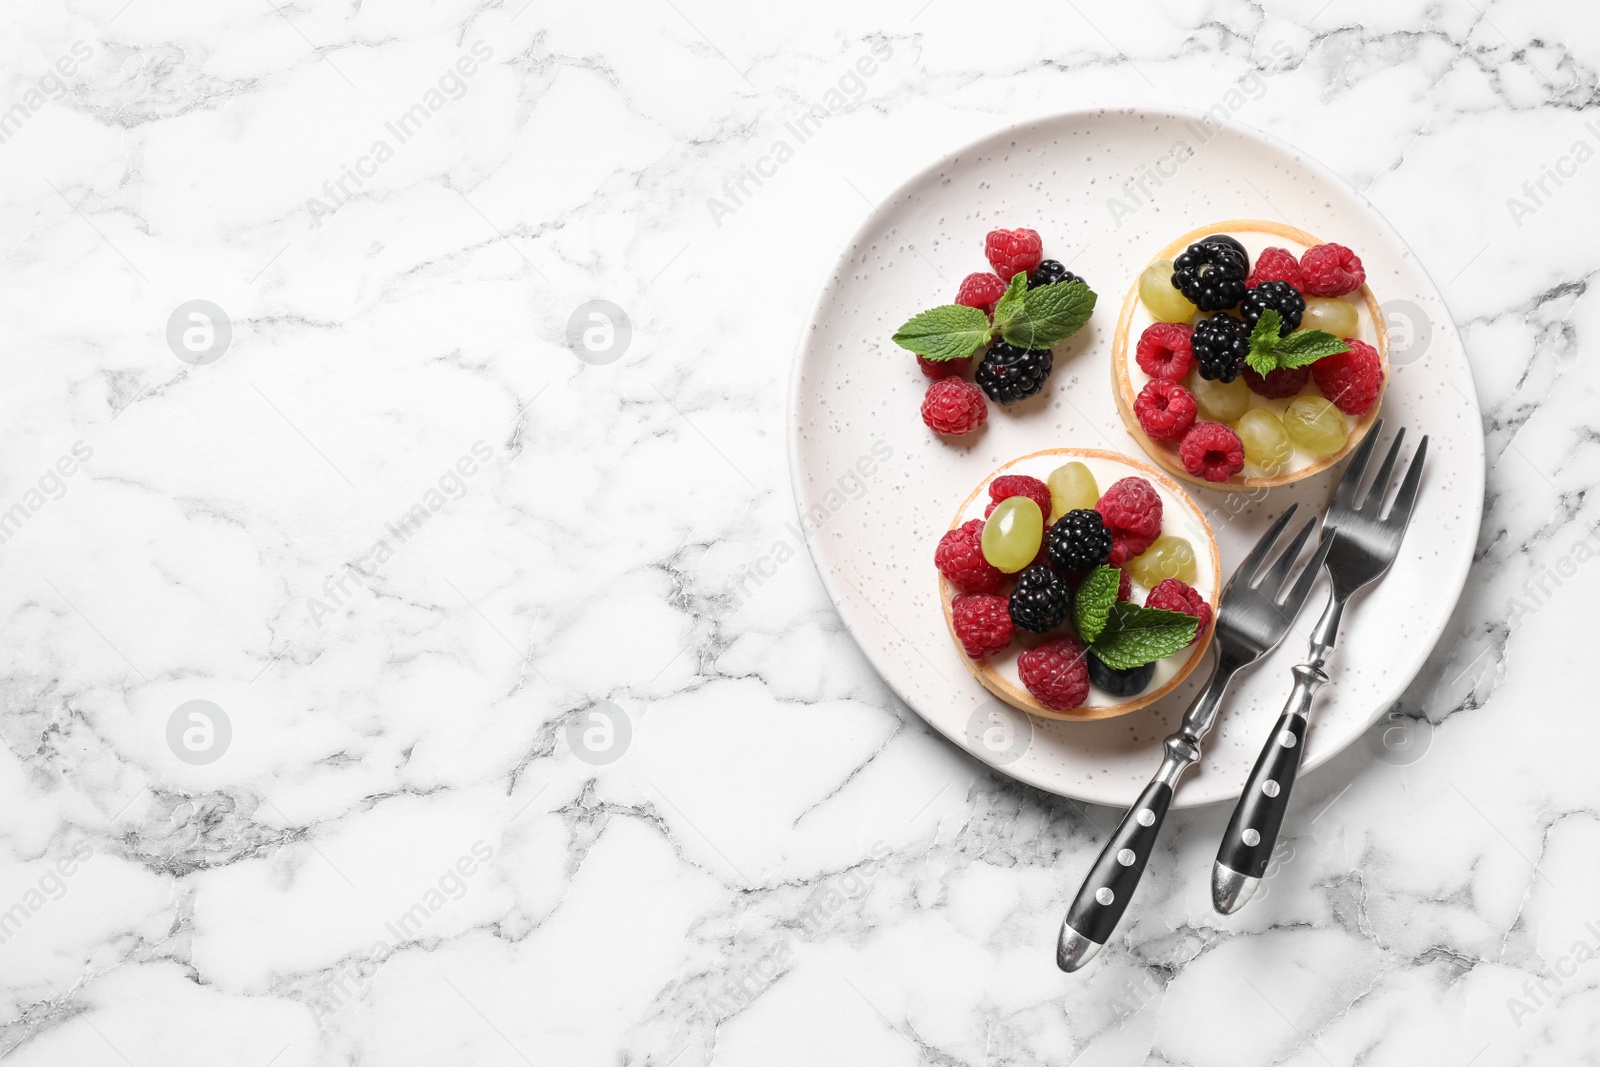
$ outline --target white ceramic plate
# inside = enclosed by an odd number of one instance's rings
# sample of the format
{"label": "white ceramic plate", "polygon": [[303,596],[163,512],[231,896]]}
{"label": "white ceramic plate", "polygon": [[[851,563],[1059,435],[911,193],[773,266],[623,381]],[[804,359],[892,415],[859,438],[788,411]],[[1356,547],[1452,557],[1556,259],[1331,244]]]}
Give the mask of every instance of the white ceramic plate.
{"label": "white ceramic plate", "polygon": [[[1119,807],[1131,803],[1159,762],[1160,741],[1176,724],[1207,672],[1199,669],[1170,696],[1140,712],[1102,722],[1053,722],[1010,714],[969,675],[945,629],[932,553],[958,504],[987,473],[1008,460],[1047,447],[1087,447],[1142,455],[1117,416],[1107,366],[1120,299],[1153,251],[1196,226],[1229,218],[1274,218],[1357,250],[1390,325],[1393,376],[1383,403],[1384,441],[1401,425],[1432,436],[1428,469],[1409,535],[1389,576],[1350,607],[1307,744],[1306,767],[1316,767],[1361,735],[1398,697],[1438,640],[1464,583],[1478,531],[1484,487],[1484,449],[1476,394],[1460,339],[1432,282],[1395,232],[1362,197],[1325,168],[1271,137],[1238,126],[1208,127],[1200,113],[1098,110],[1074,112],[1005,129],[928,166],[881,202],[845,248],[820,293],[797,353],[789,400],[789,441],[792,484],[817,568],[846,625],[891,688],[939,731],[1021,781],[1061,795]],[[1101,298],[1091,323],[1057,349],[1054,374],[1041,395],[1007,410],[992,405],[988,425],[967,444],[950,444],[927,431],[917,412],[926,384],[912,357],[888,340],[895,327],[920,309],[951,302],[964,274],[985,269],[983,236],[997,226],[1035,228],[1044,236],[1045,253],[1085,277]],[[1326,593],[1319,588],[1282,647],[1237,680],[1198,767],[1187,776],[1174,802],[1183,807],[1234,799],[1285,699]],[[1293,502],[1320,513],[1330,498],[1342,465],[1294,485],[1246,494],[1193,490],[1217,534],[1226,575],[1276,515]]]}

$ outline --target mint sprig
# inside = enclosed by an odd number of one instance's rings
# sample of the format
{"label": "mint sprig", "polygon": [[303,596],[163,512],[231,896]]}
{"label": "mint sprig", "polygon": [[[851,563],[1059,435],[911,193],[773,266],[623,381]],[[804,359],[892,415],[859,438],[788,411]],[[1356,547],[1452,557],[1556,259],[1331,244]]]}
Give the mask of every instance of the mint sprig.
{"label": "mint sprig", "polygon": [[1282,319],[1278,311],[1268,307],[1262,313],[1251,333],[1246,363],[1259,374],[1265,376],[1278,369],[1293,369],[1307,366],[1326,356],[1348,351],[1348,345],[1342,340],[1324,331],[1314,329],[1298,330],[1281,337]]}
{"label": "mint sprig", "polygon": [[1084,642],[1092,644],[1103,632],[1112,608],[1115,604],[1120,582],[1119,568],[1103,564],[1090,572],[1079,586],[1073,601],[1074,622],[1079,635]]}
{"label": "mint sprig", "polygon": [[1103,629],[1090,644],[1091,649],[1107,666],[1120,670],[1132,669],[1156,661],[1185,647],[1194,639],[1198,628],[1198,619],[1183,613],[1142,607],[1125,602],[1116,602],[1111,607]]}
{"label": "mint sprig", "polygon": [[1078,331],[1091,316],[1097,300],[1096,294],[1083,282],[1059,283],[1028,289],[1026,273],[1016,273],[996,306],[992,323],[981,309],[948,304],[918,313],[899,328],[891,338],[897,345],[934,362],[968,358],[998,337],[1024,348],[1050,348]]}

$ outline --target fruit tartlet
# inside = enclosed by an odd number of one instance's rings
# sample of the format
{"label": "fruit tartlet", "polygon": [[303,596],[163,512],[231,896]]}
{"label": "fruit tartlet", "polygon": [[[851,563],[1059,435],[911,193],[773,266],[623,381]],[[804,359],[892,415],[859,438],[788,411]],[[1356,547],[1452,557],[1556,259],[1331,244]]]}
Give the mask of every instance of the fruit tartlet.
{"label": "fruit tartlet", "polygon": [[1389,373],[1387,331],[1377,302],[1366,285],[1363,265],[1354,251],[1276,222],[1235,220],[1195,230],[1162,249],[1142,273],[1125,299],[1113,341],[1112,377],[1118,408],[1127,428],[1150,457],[1173,475],[1207,487],[1252,488],[1285,485],[1325,470],[1357,445],[1374,424]]}
{"label": "fruit tartlet", "polygon": [[994,695],[1031,714],[1059,720],[1101,720],[1140,709],[1174,689],[1199,662],[1208,643],[1222,576],[1215,540],[1202,512],[1175,481],[1151,466],[1108,451],[1053,448],[1019,458],[995,471],[967,498],[934,552],[946,622],[971,674]]}

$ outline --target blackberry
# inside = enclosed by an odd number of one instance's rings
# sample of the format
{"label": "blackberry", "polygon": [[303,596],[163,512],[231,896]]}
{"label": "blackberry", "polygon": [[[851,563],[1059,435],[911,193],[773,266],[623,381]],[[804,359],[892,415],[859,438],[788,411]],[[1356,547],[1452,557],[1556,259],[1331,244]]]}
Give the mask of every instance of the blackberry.
{"label": "blackberry", "polygon": [[1249,328],[1242,321],[1224,311],[1196,323],[1191,334],[1191,348],[1200,376],[1206,380],[1232,382],[1244,367],[1249,348]]}
{"label": "blackberry", "polygon": [[1156,664],[1152,662],[1139,667],[1120,670],[1107,665],[1091,650],[1087,655],[1088,672],[1091,684],[1110,695],[1120,697],[1129,697],[1139,694],[1147,688],[1153,676]]}
{"label": "blackberry", "polygon": [[1282,320],[1280,336],[1284,336],[1299,328],[1306,305],[1304,297],[1289,282],[1280,280],[1263,282],[1247,290],[1240,304],[1239,315],[1249,329],[1253,330],[1263,311],[1268,308],[1276,309]]}
{"label": "blackberry", "polygon": [[1234,307],[1245,294],[1245,279],[1248,274],[1248,258],[1229,245],[1202,242],[1191,245],[1175,259],[1171,284],[1202,311],[1213,311]]}
{"label": "blackberry", "polygon": [[1014,624],[1019,628],[1036,633],[1046,633],[1066,620],[1070,606],[1070,590],[1062,578],[1045,565],[1033,565],[1024,569],[1018,576],[1009,600],[1009,613]]}
{"label": "blackberry", "polygon": [[1051,259],[1041,261],[1027,279],[1027,288],[1031,290],[1047,285],[1076,282],[1084,282],[1083,278],[1068,270],[1061,262]]}
{"label": "blackberry", "polygon": [[1212,234],[1202,239],[1199,243],[1224,247],[1231,249],[1244,261],[1247,276],[1249,272],[1249,263],[1248,254],[1244,246],[1238,240],[1227,234]]}
{"label": "blackberry", "polygon": [[980,361],[974,380],[992,400],[1002,405],[1008,405],[1036,394],[1041,390],[1053,367],[1053,355],[1049,349],[1026,349],[1001,341],[995,341]]}
{"label": "blackberry", "polygon": [[1080,509],[1067,512],[1051,527],[1046,536],[1046,547],[1050,564],[1059,572],[1072,574],[1086,572],[1107,562],[1112,548],[1112,535],[1106,527],[1098,511],[1091,509]]}

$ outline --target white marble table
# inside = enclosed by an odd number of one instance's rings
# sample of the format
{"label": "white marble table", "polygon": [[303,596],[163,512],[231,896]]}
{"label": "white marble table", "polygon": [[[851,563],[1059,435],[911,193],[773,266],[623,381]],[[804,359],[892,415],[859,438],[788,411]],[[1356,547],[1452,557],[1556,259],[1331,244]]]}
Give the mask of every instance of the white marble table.
{"label": "white marble table", "polygon": [[[1600,787],[1592,771],[1600,373],[1579,351],[1600,329],[1591,287],[1600,219],[1600,20],[1579,5],[1522,2],[1077,5],[1008,9],[943,0],[766,7],[725,3],[363,5],[34,0],[9,7],[0,39],[0,272],[7,376],[0,394],[0,615],[7,644],[0,791],[0,1054],[27,1065],[584,1064],[1560,1064],[1595,1062],[1600,1011]],[[1397,748],[1360,744],[1303,782],[1265,897],[1232,920],[1213,915],[1204,878],[1227,810],[1180,812],[1120,935],[1087,973],[1060,975],[1051,948],[1067,900],[1115,815],[1015,785],[942,740],[885,690],[841,627],[794,530],[782,431],[791,342],[834,252],[873,203],[928,158],[1006,122],[1084,104],[1190,104],[1244,85],[1233,120],[1268,130],[1332,165],[1394,221],[1439,282],[1466,337],[1485,414],[1489,486],[1477,564],[1446,637],[1399,709]],[[593,299],[627,314],[622,333],[586,318]]]}

